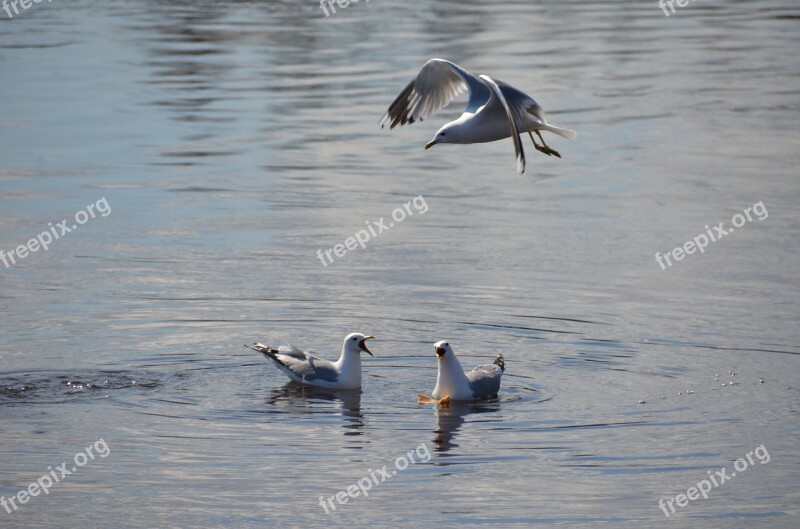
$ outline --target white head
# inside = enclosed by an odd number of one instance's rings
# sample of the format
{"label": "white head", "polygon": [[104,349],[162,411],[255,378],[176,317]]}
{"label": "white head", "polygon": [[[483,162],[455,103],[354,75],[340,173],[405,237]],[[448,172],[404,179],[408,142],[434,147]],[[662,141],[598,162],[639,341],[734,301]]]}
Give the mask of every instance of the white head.
{"label": "white head", "polygon": [[344,338],[343,352],[348,353],[360,354],[362,351],[367,353],[371,356],[374,356],[368,348],[365,343],[366,340],[374,339],[374,336],[369,336],[359,333],[351,333]]}
{"label": "white head", "polygon": [[466,143],[462,140],[460,127],[461,123],[457,120],[452,122],[448,123],[441,127],[432,140],[425,145],[425,151],[437,143]]}
{"label": "white head", "polygon": [[443,365],[458,365],[460,368],[460,364],[452,348],[448,342],[444,341],[440,341],[434,344],[434,349],[438,358],[440,367]]}

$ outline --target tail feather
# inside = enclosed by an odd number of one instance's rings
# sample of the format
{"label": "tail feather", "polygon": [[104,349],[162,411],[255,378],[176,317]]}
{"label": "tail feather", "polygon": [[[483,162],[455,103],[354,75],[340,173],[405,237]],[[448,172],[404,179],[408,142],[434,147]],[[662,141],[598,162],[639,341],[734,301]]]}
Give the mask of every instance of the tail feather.
{"label": "tail feather", "polygon": [[494,365],[498,365],[501,369],[501,372],[504,372],[505,368],[505,364],[503,355],[501,354],[497,356],[497,357],[493,363]]}
{"label": "tail feather", "polygon": [[542,127],[542,130],[546,130],[550,132],[554,133],[568,139],[574,139],[577,137],[577,133],[575,131],[568,129],[547,124]]}

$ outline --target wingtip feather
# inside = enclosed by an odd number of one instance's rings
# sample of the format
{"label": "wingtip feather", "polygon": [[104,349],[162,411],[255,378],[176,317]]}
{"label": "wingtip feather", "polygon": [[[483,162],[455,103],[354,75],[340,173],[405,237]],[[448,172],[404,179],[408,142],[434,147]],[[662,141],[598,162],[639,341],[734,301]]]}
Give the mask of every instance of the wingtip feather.
{"label": "wingtip feather", "polygon": [[504,372],[505,368],[505,364],[503,355],[499,354],[496,359],[495,358],[494,364],[499,366],[501,370],[501,372]]}

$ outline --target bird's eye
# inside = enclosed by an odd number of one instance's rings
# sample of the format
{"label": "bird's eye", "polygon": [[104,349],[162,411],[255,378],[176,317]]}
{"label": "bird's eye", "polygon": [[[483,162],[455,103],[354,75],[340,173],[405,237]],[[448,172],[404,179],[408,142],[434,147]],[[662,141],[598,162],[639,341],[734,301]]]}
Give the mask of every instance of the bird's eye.
{"label": "bird's eye", "polygon": [[444,345],[449,347],[449,345],[450,344],[446,343]]}
{"label": "bird's eye", "polygon": [[443,138],[445,136],[445,132],[442,132],[441,135]]}
{"label": "bird's eye", "polygon": [[357,337],[353,337],[352,339],[353,341],[357,341]]}

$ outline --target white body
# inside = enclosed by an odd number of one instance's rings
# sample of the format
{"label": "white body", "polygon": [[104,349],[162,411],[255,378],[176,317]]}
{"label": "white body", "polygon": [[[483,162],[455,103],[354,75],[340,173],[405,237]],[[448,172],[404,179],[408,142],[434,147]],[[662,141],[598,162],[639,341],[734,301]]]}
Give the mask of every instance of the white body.
{"label": "white body", "polygon": [[450,396],[452,400],[474,400],[473,392],[470,386],[469,381],[457,357],[449,351],[443,358],[439,360],[437,382],[432,394],[433,398],[438,400],[446,396]]}
{"label": "white body", "polygon": [[335,363],[317,357],[292,346],[281,347],[276,350],[258,343],[251,347],[271,360],[292,380],[302,384],[331,389],[357,389],[361,387],[362,380],[361,365],[361,351],[366,352],[371,355],[364,342],[372,337],[357,333],[351,333],[344,340],[340,357]]}
{"label": "white body", "polygon": [[[362,381],[362,366],[360,353],[347,349],[347,342],[345,339],[345,344],[338,360],[331,364],[334,370],[338,373],[336,381],[329,381],[321,379],[313,380],[309,380],[305,377],[288,370],[285,371],[289,377],[296,382],[303,384],[325,388],[336,389],[357,389],[361,387]],[[313,363],[318,365],[324,361],[310,355],[310,353],[305,353],[307,357],[311,357]]]}
{"label": "white body", "polygon": [[499,392],[504,366],[502,355],[498,356],[494,364],[480,365],[468,373],[465,373],[457,357],[448,343],[441,341],[433,345],[438,358],[438,369],[437,382],[432,394],[433,399],[439,400],[449,396],[452,401],[469,401],[482,399],[495,396]]}

